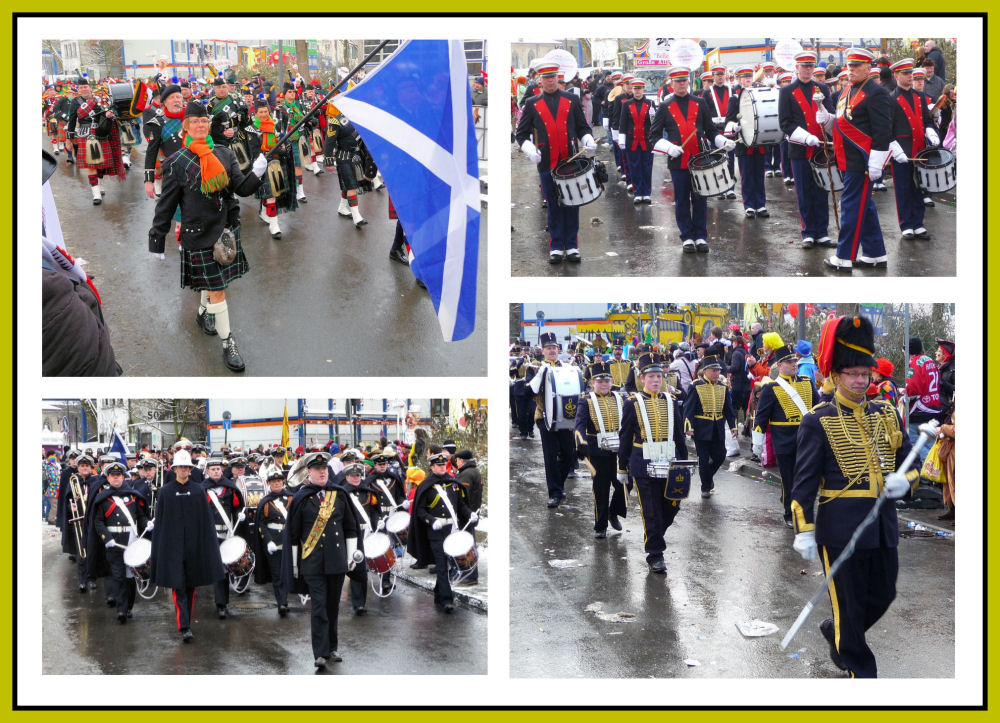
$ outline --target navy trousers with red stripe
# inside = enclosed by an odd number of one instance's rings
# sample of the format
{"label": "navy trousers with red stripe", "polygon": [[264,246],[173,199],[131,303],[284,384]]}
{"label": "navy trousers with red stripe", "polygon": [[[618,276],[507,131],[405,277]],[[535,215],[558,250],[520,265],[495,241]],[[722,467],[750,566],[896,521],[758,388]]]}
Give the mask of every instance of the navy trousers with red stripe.
{"label": "navy trousers with red stripe", "polygon": [[550,251],[557,250],[566,250],[578,248],[577,236],[579,227],[579,206],[563,206],[559,204],[557,191],[549,171],[539,171],[540,181],[543,194],[547,202],[547,213],[548,229],[550,236]]}
{"label": "navy trousers with red stripe", "polygon": [[707,199],[693,192],[690,177],[690,172],[686,169],[671,169],[670,174],[674,191],[675,209],[675,217],[681,240],[707,239]]}
{"label": "navy trousers with red stripe", "polygon": [[808,159],[790,160],[796,182],[795,187],[799,213],[802,224],[802,238],[810,237],[816,239],[827,235],[829,222],[828,192],[818,185],[814,180]]}
{"label": "navy trousers with red stripe", "polygon": [[781,142],[780,146],[781,156],[781,164],[780,162],[782,177],[785,178],[793,178],[793,165],[790,156],[788,141],[786,140]]}
{"label": "navy trousers with red stripe", "polygon": [[[867,172],[843,171],[844,187],[841,197],[841,228],[838,240],[837,257],[843,260],[855,261],[859,253],[871,258],[883,257],[886,252],[877,212],[871,193],[871,184]],[[796,178],[797,185],[801,179]]]}
{"label": "navy trousers with red stripe", "polygon": [[924,220],[924,207],[921,193],[914,180],[914,171],[912,163],[899,163],[891,161],[896,207],[900,230],[914,230],[923,226]]}
{"label": "navy trousers with red stripe", "polygon": [[629,178],[634,188],[634,196],[651,196],[652,157],[652,152],[640,150],[625,151],[630,173]]}
{"label": "navy trousers with red stripe", "polygon": [[741,190],[744,209],[752,209],[757,210],[766,206],[766,195],[764,183],[765,175],[765,154],[759,151],[738,157],[741,180]]}
{"label": "navy trousers with red stripe", "polygon": [[195,594],[195,587],[179,589],[173,589],[173,598],[175,606],[176,621],[179,630],[189,629],[191,625],[191,620]]}

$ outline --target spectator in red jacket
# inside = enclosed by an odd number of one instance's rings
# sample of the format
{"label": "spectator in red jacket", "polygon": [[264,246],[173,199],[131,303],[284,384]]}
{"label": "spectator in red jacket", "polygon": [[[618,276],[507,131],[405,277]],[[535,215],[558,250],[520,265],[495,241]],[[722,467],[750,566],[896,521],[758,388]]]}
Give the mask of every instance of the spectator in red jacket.
{"label": "spectator in red jacket", "polygon": [[[941,410],[939,393],[940,385],[940,371],[935,361],[923,353],[922,339],[912,336],[909,340],[909,360],[906,385],[905,389],[909,405],[908,428],[910,440],[915,443],[919,435],[918,429],[920,425],[939,416]],[[928,448],[924,448],[919,455],[921,466]]]}

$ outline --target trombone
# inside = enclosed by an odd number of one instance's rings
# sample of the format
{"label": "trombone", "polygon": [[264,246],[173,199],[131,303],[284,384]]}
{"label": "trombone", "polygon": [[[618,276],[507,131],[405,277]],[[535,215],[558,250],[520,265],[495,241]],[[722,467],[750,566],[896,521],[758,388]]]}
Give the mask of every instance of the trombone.
{"label": "trombone", "polygon": [[71,516],[68,522],[73,528],[75,541],[80,559],[85,560],[87,556],[87,551],[84,536],[83,524],[86,504],[79,478],[75,473],[69,478],[70,492],[69,503]]}

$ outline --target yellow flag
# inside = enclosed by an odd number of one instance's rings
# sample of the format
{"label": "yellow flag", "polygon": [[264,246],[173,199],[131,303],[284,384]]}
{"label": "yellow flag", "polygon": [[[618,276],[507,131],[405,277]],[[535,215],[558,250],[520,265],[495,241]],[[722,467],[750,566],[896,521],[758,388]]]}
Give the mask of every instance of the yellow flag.
{"label": "yellow flag", "polygon": [[282,429],[281,445],[286,451],[283,460],[284,463],[288,463],[288,453],[287,451],[289,443],[289,430],[287,406],[287,401],[285,402]]}
{"label": "yellow flag", "polygon": [[251,48],[247,48],[247,58],[246,67],[251,71],[255,69],[257,61],[255,49]]}

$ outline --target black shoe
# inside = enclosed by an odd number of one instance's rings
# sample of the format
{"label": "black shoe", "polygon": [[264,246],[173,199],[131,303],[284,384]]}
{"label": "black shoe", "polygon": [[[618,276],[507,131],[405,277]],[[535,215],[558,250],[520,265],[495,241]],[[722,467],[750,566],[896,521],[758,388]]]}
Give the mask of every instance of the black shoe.
{"label": "black shoe", "polygon": [[237,372],[241,372],[245,370],[245,363],[237,347],[232,334],[228,338],[223,341],[223,357],[225,365],[231,370]]}
{"label": "black shoe", "polygon": [[436,565],[432,565],[427,568],[429,574],[436,574],[437,572],[437,567]]}
{"label": "black shoe", "polygon": [[425,563],[414,562],[410,566],[411,569],[424,569],[428,567],[429,566]]}
{"label": "black shoe", "polygon": [[116,603],[116,601],[114,597],[106,597],[105,603],[106,602],[107,607],[115,607]]}
{"label": "black shoe", "polygon": [[193,639],[193,634],[190,629],[186,628],[181,631],[183,643],[190,643]]}
{"label": "black shoe", "polygon": [[87,588],[86,584],[82,583],[79,586],[79,592],[81,593],[85,593],[87,592]]}
{"label": "black shoe", "polygon": [[598,539],[605,539],[607,536],[607,532],[603,530],[599,531],[595,531],[595,538]]}
{"label": "black shoe", "polygon": [[215,315],[205,312],[196,314],[197,324],[206,335],[215,336],[218,334],[215,324]]}
{"label": "black shoe", "polygon": [[390,259],[398,262],[404,265],[409,265],[409,261],[407,256],[402,249],[395,249],[389,252],[389,257]]}
{"label": "black shoe", "polygon": [[90,580],[88,581],[89,589],[92,591],[97,589],[97,585],[95,580]]}
{"label": "black shoe", "polygon": [[557,508],[561,501],[562,497],[557,494],[549,498],[548,503],[548,508]]}
{"label": "black shoe", "polygon": [[785,526],[789,528],[793,528],[793,521],[792,516],[789,512],[783,516]]}
{"label": "black shoe", "polygon": [[666,574],[666,567],[663,559],[648,563],[649,565],[650,572],[661,574]]}
{"label": "black shoe", "polygon": [[325,668],[327,663],[327,659],[321,656],[320,656],[315,659],[314,664],[315,668]]}
{"label": "black shoe", "polygon": [[127,619],[126,613],[120,612],[117,615],[118,622],[122,624],[125,624]]}
{"label": "black shoe", "polygon": [[834,622],[832,618],[826,618],[820,624],[820,631],[829,644],[830,648],[830,656],[833,663],[841,670],[847,670],[847,666],[843,664],[835,643]]}
{"label": "black shoe", "polygon": [[279,616],[283,618],[288,616],[289,609],[287,605],[279,605],[278,610]]}
{"label": "black shoe", "polygon": [[68,558],[71,563],[75,563],[76,562],[76,558],[75,555],[69,555],[69,558]]}
{"label": "black shoe", "polygon": [[355,616],[363,616],[367,614],[367,609],[363,606],[354,608],[354,612]]}
{"label": "black shoe", "polygon": [[130,609],[129,609],[126,614],[126,615],[128,619],[132,619],[133,617],[133,611]]}
{"label": "black shoe", "polygon": [[711,491],[702,491],[700,496],[704,499],[710,498],[711,496]]}
{"label": "black shoe", "polygon": [[228,610],[226,606],[218,606],[217,609],[218,619],[226,619]]}
{"label": "black shoe", "polygon": [[448,614],[452,614],[454,611],[454,605],[450,603],[447,603],[442,606],[443,613]]}
{"label": "black shoe", "polygon": [[337,651],[332,651],[328,659],[330,663],[331,662],[342,662],[343,660],[342,655],[341,657]]}
{"label": "black shoe", "polygon": [[609,515],[609,523],[612,528],[618,531],[622,531],[622,526],[617,516],[618,515]]}

